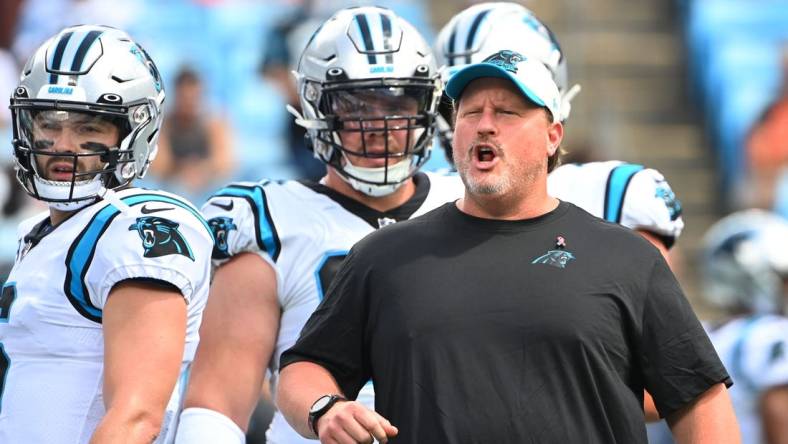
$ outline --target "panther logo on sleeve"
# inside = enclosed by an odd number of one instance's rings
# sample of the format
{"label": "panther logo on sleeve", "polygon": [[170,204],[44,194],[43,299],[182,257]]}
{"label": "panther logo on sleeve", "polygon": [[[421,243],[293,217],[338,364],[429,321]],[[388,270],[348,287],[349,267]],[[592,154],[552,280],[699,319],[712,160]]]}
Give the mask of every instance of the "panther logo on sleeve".
{"label": "panther logo on sleeve", "polygon": [[552,266],[559,268],[565,268],[569,261],[575,259],[574,255],[570,252],[562,250],[550,250],[545,254],[533,260],[531,264],[544,264]]}
{"label": "panther logo on sleeve", "polygon": [[129,226],[129,231],[136,230],[142,240],[144,251],[144,256],[149,258],[177,254],[185,256],[194,261],[194,256],[188,243],[181,234],[178,229],[179,224],[173,221],[164,218],[152,216],[138,217],[135,223]]}
{"label": "panther logo on sleeve", "polygon": [[233,218],[221,216],[209,219],[208,223],[214,234],[215,241],[212,256],[215,259],[222,259],[229,258],[228,243],[227,243],[229,232],[233,230],[237,230],[237,226],[233,222]]}

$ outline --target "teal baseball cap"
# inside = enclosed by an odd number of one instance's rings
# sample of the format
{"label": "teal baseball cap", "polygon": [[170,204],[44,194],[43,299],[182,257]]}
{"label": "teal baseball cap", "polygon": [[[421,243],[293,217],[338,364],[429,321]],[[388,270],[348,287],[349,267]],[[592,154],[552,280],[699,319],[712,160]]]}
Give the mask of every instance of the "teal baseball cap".
{"label": "teal baseball cap", "polygon": [[529,58],[511,50],[502,50],[486,58],[482,62],[468,65],[452,75],[446,86],[445,92],[450,98],[457,100],[470,82],[479,78],[488,77],[502,78],[510,80],[528,100],[550,111],[555,122],[559,117],[560,93],[549,69],[542,63],[535,58]]}

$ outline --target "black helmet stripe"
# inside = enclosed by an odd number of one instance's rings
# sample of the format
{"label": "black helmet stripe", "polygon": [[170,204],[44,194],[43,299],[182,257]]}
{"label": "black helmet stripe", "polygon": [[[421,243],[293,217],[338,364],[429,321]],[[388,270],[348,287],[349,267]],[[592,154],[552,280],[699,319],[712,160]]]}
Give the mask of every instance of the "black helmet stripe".
{"label": "black helmet stripe", "polygon": [[457,35],[457,27],[455,26],[451,34],[449,39],[447,51],[448,65],[450,66],[454,66],[455,50],[455,42]]}
{"label": "black helmet stripe", "polygon": [[472,62],[470,52],[479,27],[481,22],[485,17],[491,10],[487,9],[488,10],[483,11],[476,16],[473,21],[468,34],[466,38],[465,48],[466,54],[466,64],[470,64]]}
{"label": "black helmet stripe", "polygon": [[[381,22],[381,26],[383,34],[384,49],[390,52],[393,48],[391,46],[392,31],[392,27],[390,18],[385,14],[380,14]],[[393,56],[391,52],[386,54],[386,64],[393,64]]]}
{"label": "black helmet stripe", "polygon": [[97,38],[104,32],[102,31],[95,30],[89,32],[84,38],[80,44],[77,50],[71,65],[70,71],[75,72],[80,71],[81,66],[88,51]]}
{"label": "black helmet stripe", "polygon": [[[50,67],[51,71],[59,71],[63,56],[64,53],[69,41],[73,34],[73,32],[68,32],[61,38],[56,47]],[[50,75],[50,84],[56,84],[58,80],[58,75],[53,72]]]}
{"label": "black helmet stripe", "polygon": [[355,16],[355,20],[357,24],[365,46],[364,51],[368,52],[367,57],[369,64],[377,64],[377,59],[375,54],[371,53],[374,49],[374,45],[370,31],[368,22],[365,14],[359,14]]}

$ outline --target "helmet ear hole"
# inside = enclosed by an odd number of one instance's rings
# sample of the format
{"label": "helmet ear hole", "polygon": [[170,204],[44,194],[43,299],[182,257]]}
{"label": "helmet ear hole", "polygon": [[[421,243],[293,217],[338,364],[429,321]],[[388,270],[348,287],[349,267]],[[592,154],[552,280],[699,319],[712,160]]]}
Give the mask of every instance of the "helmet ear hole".
{"label": "helmet ear hole", "polygon": [[341,68],[338,68],[330,68],[326,73],[326,81],[339,81],[348,80],[348,77],[345,71]]}
{"label": "helmet ear hole", "polygon": [[120,95],[112,93],[106,93],[97,98],[97,103],[111,104],[115,105],[123,103],[123,99]]}

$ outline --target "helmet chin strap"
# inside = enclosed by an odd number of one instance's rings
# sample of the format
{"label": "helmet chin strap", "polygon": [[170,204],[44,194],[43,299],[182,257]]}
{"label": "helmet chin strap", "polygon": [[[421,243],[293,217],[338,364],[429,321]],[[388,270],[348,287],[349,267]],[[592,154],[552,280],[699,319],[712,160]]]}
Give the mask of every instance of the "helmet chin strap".
{"label": "helmet chin strap", "polygon": [[[74,211],[82,208],[94,202],[94,200],[89,198],[94,196],[98,198],[103,195],[106,189],[98,175],[92,179],[85,181],[79,181],[74,183],[72,196],[70,197],[72,187],[71,182],[51,181],[43,179],[36,175],[34,178],[36,188],[41,199],[47,201],[48,207],[61,211]],[[81,199],[74,201],[65,201],[70,198],[73,199]]]}
{"label": "helmet chin strap", "polygon": [[[402,186],[410,175],[411,171],[412,158],[404,159],[394,165],[387,167],[375,167],[371,168],[355,166],[345,157],[346,162],[344,169],[348,176],[340,172],[339,176],[349,184],[356,190],[371,197],[379,197],[386,196],[394,192]],[[382,184],[368,183],[364,181],[375,182],[383,182],[385,178],[388,169],[388,184]]]}

